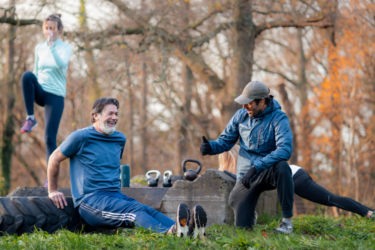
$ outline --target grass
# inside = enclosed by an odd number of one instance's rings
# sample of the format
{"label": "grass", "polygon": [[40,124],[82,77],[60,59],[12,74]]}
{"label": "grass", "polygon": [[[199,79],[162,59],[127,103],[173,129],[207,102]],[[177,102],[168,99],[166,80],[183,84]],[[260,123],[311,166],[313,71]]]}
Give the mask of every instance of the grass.
{"label": "grass", "polygon": [[132,183],[134,183],[142,185],[147,185],[147,179],[144,177],[146,176],[138,175],[134,177],[129,181]]}
{"label": "grass", "polygon": [[273,234],[274,230],[279,224],[278,219],[268,217],[259,219],[260,224],[255,225],[254,230],[237,229],[229,225],[215,225],[207,229],[207,240],[197,240],[157,234],[144,229],[123,229],[111,234],[92,233],[88,234],[80,233],[73,233],[66,230],[61,230],[52,235],[42,231],[36,231],[30,234],[7,236],[0,237],[0,249],[124,249],[375,249],[375,222],[357,216],[333,218],[322,215],[306,215],[294,219],[294,235]]}

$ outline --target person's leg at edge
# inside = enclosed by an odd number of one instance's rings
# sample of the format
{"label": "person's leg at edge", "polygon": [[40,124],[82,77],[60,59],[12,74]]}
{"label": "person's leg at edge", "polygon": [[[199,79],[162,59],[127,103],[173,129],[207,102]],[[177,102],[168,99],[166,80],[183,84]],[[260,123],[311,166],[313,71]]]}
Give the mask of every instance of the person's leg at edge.
{"label": "person's leg at edge", "polygon": [[164,226],[162,227],[168,228],[172,227],[175,223],[175,221],[170,218],[162,213],[146,205],[139,203],[137,203],[143,206],[145,211],[153,218],[161,224]]}
{"label": "person's leg at edge", "polygon": [[44,91],[38,81],[36,77],[32,72],[26,71],[22,76],[21,80],[21,84],[24,101],[27,114],[26,119],[21,128],[21,132],[26,133],[31,132],[32,128],[36,127],[37,123],[34,116],[34,102],[41,106],[44,106]]}
{"label": "person's leg at edge", "polygon": [[97,227],[109,226],[114,227],[129,226],[134,223],[135,227],[142,227],[160,233],[166,233],[170,227],[166,227],[156,220],[146,212],[144,206],[141,204],[127,201],[127,196],[120,194],[116,197],[107,195],[107,193],[99,193],[86,198],[79,207],[79,211],[83,219],[92,226]]}
{"label": "person's leg at edge", "polygon": [[318,204],[329,206],[335,206],[341,209],[355,213],[361,215],[359,216],[370,218],[373,213],[369,208],[350,198],[341,196],[335,195],[330,192],[313,181],[309,174],[303,169],[299,169],[294,177],[294,189],[296,194],[303,198]]}
{"label": "person's leg at edge", "polygon": [[[64,107],[64,99],[63,97],[52,94],[46,92],[45,95],[45,135],[44,135],[46,147],[46,153],[47,165],[48,167],[49,157],[57,147],[56,139],[61,118],[63,113]],[[44,186],[44,187],[48,187],[48,180],[46,180]]]}
{"label": "person's leg at edge", "polygon": [[[294,188],[291,170],[287,162],[285,161],[280,161],[274,165],[274,171],[277,191],[282,210],[282,214],[283,218],[282,222],[287,223],[286,226],[291,226],[292,224],[293,211],[294,195]],[[277,230],[278,231],[279,227]]]}
{"label": "person's leg at edge", "polygon": [[241,179],[240,181],[237,181],[235,186],[231,192],[228,203],[232,208],[234,212],[235,218],[235,227],[250,228],[254,225],[256,219],[254,215],[255,209],[260,195],[262,191],[257,183],[252,182],[249,189],[243,186]]}

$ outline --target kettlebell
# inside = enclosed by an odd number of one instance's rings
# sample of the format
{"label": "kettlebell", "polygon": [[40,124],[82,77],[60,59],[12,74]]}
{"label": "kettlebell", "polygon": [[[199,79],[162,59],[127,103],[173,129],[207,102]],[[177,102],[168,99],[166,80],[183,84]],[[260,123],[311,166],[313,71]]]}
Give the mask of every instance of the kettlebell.
{"label": "kettlebell", "polygon": [[[197,176],[200,172],[202,168],[202,163],[198,160],[194,159],[190,159],[188,158],[184,160],[183,159],[182,165],[184,173],[184,179],[190,181],[194,181],[197,177]],[[198,169],[196,171],[192,169],[188,169],[187,171],[185,164],[186,165],[187,162],[193,162],[198,164]]]}
{"label": "kettlebell", "polygon": [[[146,173],[146,176],[148,180],[148,186],[151,187],[157,187],[158,185],[158,184],[160,173],[158,170],[151,170]],[[156,174],[156,175],[155,179],[152,179],[150,175],[152,174]]]}
{"label": "kettlebell", "polygon": [[168,170],[164,172],[163,177],[163,187],[172,187],[172,181],[171,179],[172,175],[172,171]]}

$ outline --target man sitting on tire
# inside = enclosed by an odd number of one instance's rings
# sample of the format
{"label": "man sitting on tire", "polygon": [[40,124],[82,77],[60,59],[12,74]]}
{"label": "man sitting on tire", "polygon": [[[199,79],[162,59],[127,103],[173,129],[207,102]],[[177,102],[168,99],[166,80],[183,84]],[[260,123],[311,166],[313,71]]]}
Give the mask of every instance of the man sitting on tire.
{"label": "man sitting on tire", "polygon": [[74,131],[53,153],[50,158],[47,172],[49,197],[57,207],[63,209],[67,204],[64,194],[57,190],[57,185],[60,163],[70,157],[70,169],[71,189],[74,203],[83,219],[93,227],[126,227],[133,226],[142,227],[159,233],[176,234],[181,237],[194,234],[204,238],[204,228],[207,222],[206,212],[200,205],[194,206],[191,217],[188,207],[184,204],[178,205],[176,216],[176,222],[165,215],[121,193],[120,183],[120,162],[127,138],[121,133],[115,130],[118,119],[119,101],[113,98],[100,98],[94,102],[91,113],[91,119],[93,126]]}

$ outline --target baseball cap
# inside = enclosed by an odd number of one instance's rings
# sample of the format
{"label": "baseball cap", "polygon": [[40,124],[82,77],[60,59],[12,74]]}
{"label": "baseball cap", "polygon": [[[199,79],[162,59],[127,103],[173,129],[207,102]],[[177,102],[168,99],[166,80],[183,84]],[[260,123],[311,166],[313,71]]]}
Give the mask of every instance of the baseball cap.
{"label": "baseball cap", "polygon": [[260,99],[267,98],[269,95],[270,91],[268,87],[262,82],[258,81],[252,81],[246,85],[241,95],[236,98],[235,101],[240,104],[243,105],[247,104],[251,102],[256,99]]}

